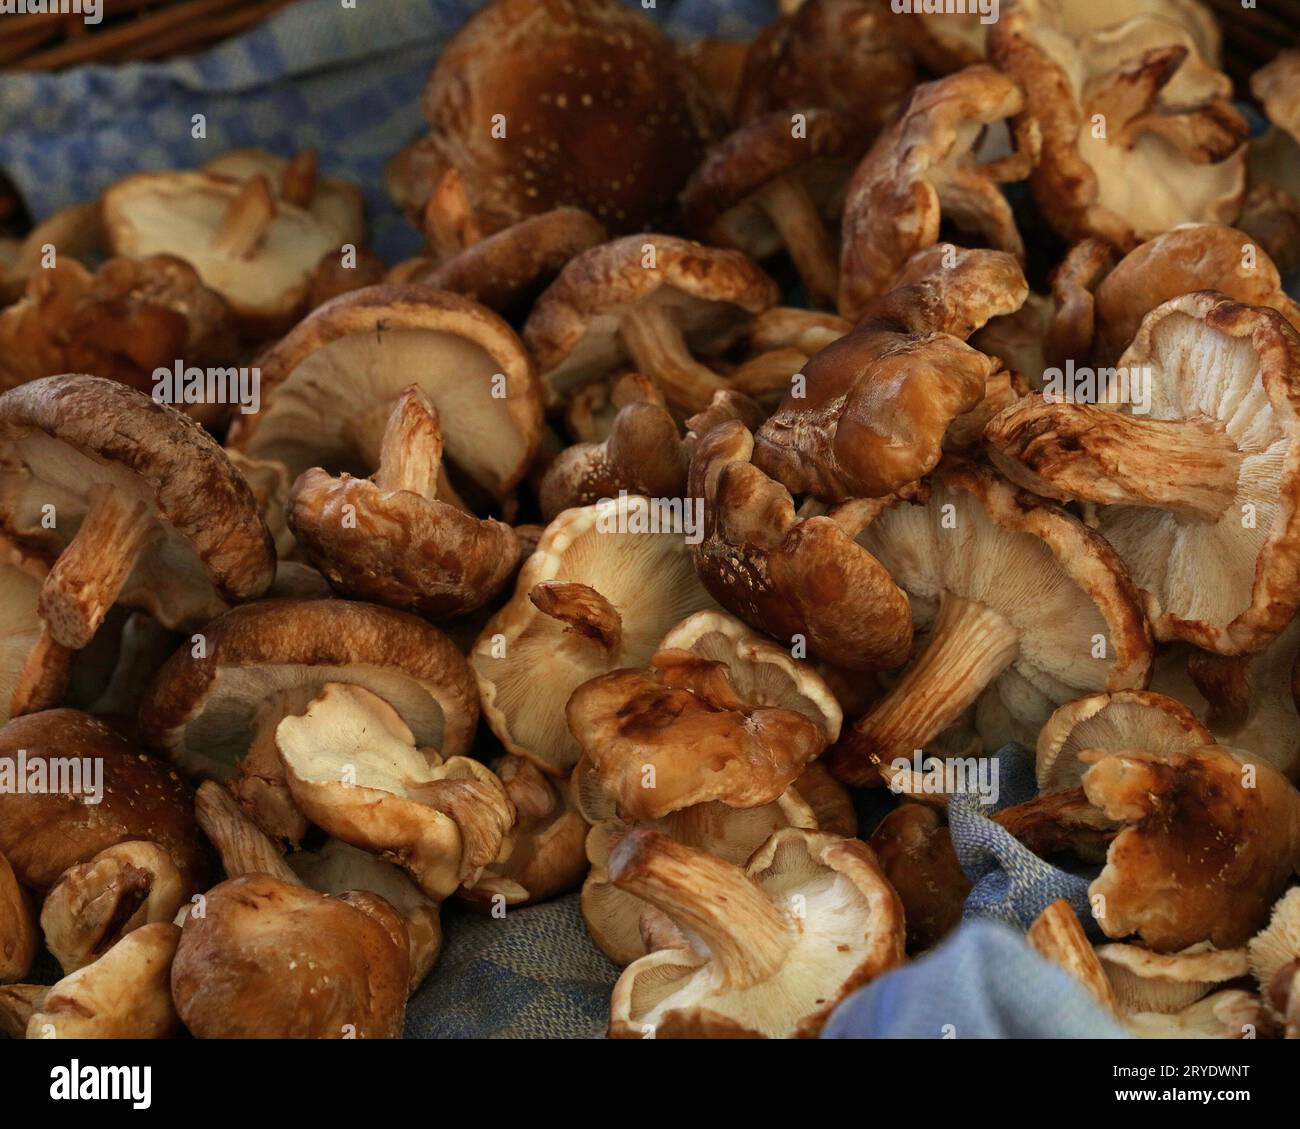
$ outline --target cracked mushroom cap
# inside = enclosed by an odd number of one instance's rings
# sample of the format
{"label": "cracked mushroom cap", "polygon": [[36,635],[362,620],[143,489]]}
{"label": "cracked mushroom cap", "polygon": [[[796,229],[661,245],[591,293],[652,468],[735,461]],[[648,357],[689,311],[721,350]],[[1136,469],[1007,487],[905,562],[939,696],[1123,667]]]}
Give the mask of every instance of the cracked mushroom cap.
{"label": "cracked mushroom cap", "polygon": [[394,708],[419,741],[449,757],[465,753],[472,740],[478,713],[473,681],[463,657],[447,637],[417,616],[355,601],[276,599],[238,607],[208,625],[201,636],[177,650],[154,677],[141,704],[139,723],[143,737],[193,775],[230,782],[246,809],[267,833],[296,843],[307,826],[291,800],[274,740],[275,727],[286,714],[300,713],[326,683],[351,683],[374,691]]}
{"label": "cracked mushroom cap", "polygon": [[41,935],[31,897],[18,880],[12,867],[0,852],[0,983],[20,980],[28,974],[41,948]]}
{"label": "cracked mushroom cap", "polygon": [[951,425],[960,416],[978,410],[999,367],[992,358],[965,344],[965,338],[992,318],[1014,313],[1028,296],[1028,287],[1016,258],[1003,252],[958,249],[949,245],[922,250],[903,265],[895,288],[870,304],[858,326],[814,355],[803,367],[805,386],[787,395],[776,413],[757,431],[755,463],[794,492],[835,500],[886,496],[923,477],[938,463]]}
{"label": "cracked mushroom cap", "polygon": [[[12,774],[13,787],[26,780],[26,790],[0,789],[0,847],[25,887],[46,892],[72,866],[91,860],[103,850],[124,842],[145,841],[165,849],[180,874],[185,896],[201,887],[207,863],[193,815],[193,791],[170,766],[144,753],[102,720],[75,710],[54,709],[12,720],[0,730],[0,775]],[[90,803],[99,792],[102,785],[101,802]]]}
{"label": "cracked mushroom cap", "polygon": [[270,585],[274,571],[274,547],[250,489],[216,443],[192,419],[117,382],[86,375],[59,375],[26,384],[0,395],[0,463],[7,471],[0,494],[0,521],[7,539],[52,565],[42,584],[38,607],[55,641],[74,650],[86,646],[115,602],[142,609],[168,627],[194,627],[222,611],[228,603],[257,597]]}
{"label": "cracked mushroom cap", "polygon": [[27,1023],[26,1038],[91,1039],[124,1039],[169,1038],[180,1030],[169,982],[182,930],[170,922],[156,922],[142,926],[124,937],[93,962],[67,975],[44,994]]}
{"label": "cracked mushroom cap", "polygon": [[1300,306],[1286,294],[1277,268],[1264,249],[1242,231],[1219,224],[1184,224],[1150,239],[1127,254],[1095,287],[1096,351],[1107,362],[1118,358],[1136,337],[1146,315],[1166,301],[1198,290],[1213,290],[1246,305],[1267,306],[1277,310],[1300,332]]}
{"label": "cracked mushroom cap", "polygon": [[1014,152],[994,162],[980,163],[973,152],[984,127],[1012,118],[1025,108],[1025,98],[1015,81],[986,66],[975,66],[943,79],[916,87],[899,117],[878,139],[853,173],[844,202],[839,313],[853,321],[863,316],[872,300],[892,289],[910,256],[938,242],[943,218],[987,245],[1023,258],[1024,248],[1010,207],[998,183],[1025,179],[1037,156],[1037,127],[1028,121],[1017,129]]}
{"label": "cracked mushroom cap", "polygon": [[1231,81],[1202,58],[1193,33],[1163,19],[1140,16],[1114,26],[1072,35],[1043,4],[1022,1],[1004,12],[990,34],[990,58],[1022,86],[1042,135],[1042,156],[1029,178],[1041,211],[1061,235],[1072,241],[1094,235],[1124,250],[1184,222],[1231,223],[1244,196],[1247,123],[1233,107]]}
{"label": "cracked mushroom cap", "polygon": [[523,756],[551,775],[568,775],[581,752],[565,721],[565,705],[574,689],[591,679],[615,669],[647,665],[666,631],[688,614],[712,606],[712,600],[696,578],[685,537],[670,521],[671,515],[644,497],[631,495],[564,512],[549,524],[521,570],[513,598],[487,623],[470,653],[470,664],[477,679],[485,720],[509,752]]}
{"label": "cracked mushroom cap", "polygon": [[410,972],[405,927],[395,909],[374,894],[350,893],[331,898],[262,874],[228,879],[206,893],[203,914],[191,913],[184,924],[172,969],[171,986],[177,1010],[187,1029],[197,1038],[398,1038],[402,1032]]}
{"label": "cracked mushroom cap", "polygon": [[466,478],[494,499],[502,499],[524,476],[541,440],[541,404],[531,363],[512,329],[490,310],[458,295],[414,284],[377,286],[350,292],[318,308],[260,357],[262,408],[260,413],[237,416],[228,443],[252,457],[281,460],[295,476],[316,465],[328,470],[373,471],[392,406],[406,387],[416,383],[439,412],[446,436],[445,458]]}
{"label": "cracked mushroom cap", "polygon": [[878,560],[853,542],[857,528],[846,528],[827,515],[800,520],[788,491],[750,463],[755,439],[740,421],[728,421],[712,429],[698,441],[692,460],[689,495],[704,501],[704,539],[691,549],[701,581],[718,602],[746,622],[779,640],[805,643],[808,655],[848,669],[888,669],[905,660],[911,644],[910,614],[905,596]]}
{"label": "cracked mushroom cap", "polygon": [[1039,731],[1036,754],[1036,775],[1040,791],[1044,793],[1077,786],[1086,770],[1078,755],[1085,750],[1121,751],[1137,747],[1159,752],[1193,749],[1215,742],[1212,734],[1186,705],[1163,694],[1139,690],[1125,690],[1084,696],[1057,708]]}
{"label": "cracked mushroom cap", "polygon": [[903,906],[865,843],[791,828],[774,834],[742,869],[685,846],[656,831],[636,830],[620,841],[610,860],[610,876],[616,885],[641,897],[670,917],[692,942],[690,947],[664,949],[637,960],[625,970],[613,990],[609,1035],[641,1039],[649,1028],[656,1037],[814,1037],[836,1005],[853,990],[904,961]]}
{"label": "cracked mushroom cap", "polygon": [[676,193],[700,158],[716,124],[710,96],[653,23],[613,0],[495,0],[467,21],[441,54],[422,96],[435,150],[463,178],[473,227],[487,234],[534,214],[567,204],[584,208],[617,234],[667,219]]}
{"label": "cracked mushroom cap", "polygon": [[971,883],[959,864],[946,824],[938,811],[925,804],[904,802],[885,816],[868,840],[885,877],[895,889],[904,908],[909,952],[921,951],[932,947],[959,926]]}
{"label": "cracked mushroom cap", "polygon": [[385,428],[376,471],[370,478],[335,476],[318,467],[306,471],[295,481],[288,499],[288,521],[303,554],[341,595],[420,613],[434,619],[469,613],[490,601],[514,574],[520,553],[518,538],[510,526],[491,519],[482,520],[438,497],[443,440],[439,416],[417,384],[409,386],[399,397]]}
{"label": "cracked mushroom cap", "polygon": [[1300,795],[1275,769],[1219,746],[1208,745],[1199,749],[1170,752],[1092,750],[1079,756],[1090,767],[1082,779],[1088,802],[1125,825],[1110,845],[1105,868],[1089,887],[1090,899],[1102,899],[1096,918],[1106,936],[1119,939],[1135,934],[1154,952],[1175,952],[1206,940],[1222,950],[1242,945],[1265,924],[1272,904],[1285,888],[1300,858]]}
{"label": "cracked mushroom cap", "polygon": [[685,226],[694,236],[762,258],[784,247],[793,262],[809,299],[816,306],[834,306],[838,286],[838,265],[826,219],[833,219],[841,184],[847,180],[853,159],[861,153],[854,122],[837,112],[820,106],[793,110],[779,109],[748,121],[711,150],[682,190],[680,200]]}
{"label": "cracked mushroom cap", "polygon": [[[954,459],[931,476],[929,501],[885,507],[860,533],[857,542],[876,557],[908,595],[917,631],[927,641],[889,692],[875,704],[833,751],[829,766],[844,783],[868,783],[897,757],[910,757],[958,719],[986,689],[1010,672],[1034,686],[1049,709],[1084,692],[1142,687],[1148,681],[1152,657],[1151,638],[1132,585],[1120,561],[1104,540],[1064,511],[1021,493],[988,469]],[[1021,705],[1021,696],[1007,694],[1007,706]],[[1041,726],[1045,712],[1024,722]]]}
{"label": "cracked mushroom cap", "polygon": [[1295,505],[1300,488],[1300,462],[1295,441],[1300,390],[1300,337],[1275,310],[1242,305],[1210,291],[1173,298],[1150,313],[1101,392],[1102,404],[1034,397],[1011,406],[992,420],[985,431],[994,464],[1023,486],[1043,496],[1092,502],[1098,507],[1091,520],[1125,562],[1140,590],[1158,640],[1181,639],[1218,654],[1259,651],[1287,624],[1300,600],[1293,578],[1300,547],[1300,522]]}
{"label": "cracked mushroom cap", "polygon": [[654,378],[670,405],[689,413],[707,407],[714,391],[725,388],[725,381],[692,355],[718,353],[742,335],[750,318],[775,305],[779,295],[776,284],[746,255],[661,234],[628,235],[593,248],[574,258],[539,298],[523,329],[523,338],[536,361],[549,403],[561,403],[573,392],[631,362],[636,369]]}
{"label": "cracked mushroom cap", "polygon": [[1292,889],[1277,902],[1273,909],[1268,926],[1250,940],[1248,947],[1250,969],[1259,985],[1264,1006],[1283,1026],[1287,1038],[1300,1038],[1300,889]]}
{"label": "cracked mushroom cap", "polygon": [[436,752],[417,747],[415,737],[394,708],[362,686],[327,683],[302,714],[285,717],[276,728],[276,742],[295,804],[312,823],[347,843],[379,853],[403,867],[429,897],[442,901],[463,884],[473,886],[486,866],[508,857],[515,810],[500,780],[482,763],[463,756],[441,757]]}
{"label": "cracked mushroom cap", "polygon": [[264,175],[241,181],[205,172],[170,171],[132,174],[108,188],[102,198],[106,241],[110,253],[136,259],[169,254],[190,263],[208,287],[220,294],[245,329],[260,336],[286,327],[305,309],[313,270],[322,257],[338,247],[335,230],[312,212],[277,197]]}
{"label": "cracked mushroom cap", "polygon": [[578,886],[589,867],[585,847],[589,827],[574,802],[568,781],[557,781],[520,756],[507,755],[494,760],[489,767],[501,782],[517,815],[509,834],[512,844],[509,858],[488,865],[472,888],[460,888],[457,896],[480,910],[491,911],[499,905],[517,906],[541,902]]}
{"label": "cracked mushroom cap", "polygon": [[700,659],[688,651],[661,650],[652,658],[650,671],[621,670],[596,678],[574,690],[566,709],[569,726],[604,791],[614,799],[619,813],[632,819],[653,820],[679,809],[718,800],[732,807],[753,807],[774,801],[824,748],[828,737],[821,725],[798,711],[762,707],[741,698],[728,677],[726,664]]}
{"label": "cracked mushroom cap", "polygon": [[40,918],[46,945],[67,974],[90,964],[130,932],[150,923],[173,921],[189,894],[170,854],[163,847],[151,842],[129,841],[105,849],[86,862],[67,868],[45,897]]}

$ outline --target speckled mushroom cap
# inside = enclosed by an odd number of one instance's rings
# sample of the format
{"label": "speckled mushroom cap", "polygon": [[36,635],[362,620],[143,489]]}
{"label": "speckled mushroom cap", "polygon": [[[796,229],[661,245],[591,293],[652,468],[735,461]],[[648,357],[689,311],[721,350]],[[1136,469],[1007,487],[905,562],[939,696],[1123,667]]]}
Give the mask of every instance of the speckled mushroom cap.
{"label": "speckled mushroom cap", "polygon": [[187,1029],[198,1038],[396,1038],[401,1036],[409,981],[408,942],[398,912],[376,895],[351,893],[332,898],[261,874],[229,879],[206,893],[204,915],[190,914],[183,927],[172,970],[172,990],[178,1012]]}
{"label": "speckled mushroom cap", "polygon": [[524,476],[541,439],[541,405],[533,368],[516,335],[498,315],[462,296],[416,284],[376,286],[348,293],[317,309],[260,357],[262,411],[236,419],[229,438],[230,445],[254,457],[280,459],[295,476],[314,465],[329,470],[373,470],[391,406],[403,388],[416,382],[437,409],[445,429],[447,458],[466,476],[494,496],[502,497]]}
{"label": "speckled mushroom cap", "polygon": [[1019,491],[987,468],[954,458],[931,475],[929,498],[920,504],[896,503],[875,516],[856,538],[908,595],[916,629],[927,641],[895,685],[833,750],[830,768],[846,783],[867,783],[899,756],[909,757],[957,720],[986,688],[1012,673],[1039,691],[1034,700],[1007,694],[1008,707],[1029,706],[1043,712],[1023,720],[1037,728],[1053,707],[1089,691],[1144,687],[1153,661],[1151,637],[1134,588],[1117,555],[1103,539],[1071,515]]}
{"label": "speckled mushroom cap", "polygon": [[537,364],[549,401],[558,402],[572,391],[615,370],[628,359],[627,347],[619,334],[620,321],[638,305],[657,307],[669,315],[692,351],[713,352],[741,334],[749,318],[776,304],[780,294],[776,285],[754,262],[740,252],[710,247],[668,235],[647,233],[626,236],[590,249],[572,260],[536,303],[523,331],[523,338]]}
{"label": "speckled mushroom cap", "polygon": [[[1004,410],[986,429],[992,460],[1017,482],[1041,495],[1096,503],[1092,521],[1120,555],[1141,590],[1157,639],[1182,639],[1218,654],[1259,651],[1286,625],[1300,601],[1293,577],[1300,552],[1300,451],[1295,442],[1300,402],[1300,337],[1274,309],[1242,305],[1211,291],[1174,298],[1150,313],[1119,363],[1119,376],[1128,375],[1129,394],[1118,383],[1108,404],[1033,398]],[[1134,393],[1140,376],[1150,384],[1148,394]]]}
{"label": "speckled mushroom cap", "polygon": [[1015,151],[995,162],[981,163],[973,153],[983,127],[1012,118],[1025,108],[1024,94],[1014,80],[986,66],[975,66],[941,80],[916,87],[899,117],[880,136],[855,170],[846,193],[842,227],[840,313],[854,321],[861,317],[872,300],[894,287],[910,256],[938,242],[944,218],[993,247],[1023,258],[1024,248],[1010,206],[997,184],[1026,177],[1037,155],[1037,129],[1031,120],[1017,129]]}
{"label": "speckled mushroom cap", "polygon": [[704,541],[692,548],[697,571],[706,588],[720,604],[752,626],[789,645],[805,644],[809,655],[854,670],[892,668],[906,659],[911,644],[911,618],[906,597],[880,562],[853,542],[854,528],[845,529],[828,515],[799,519],[789,492],[750,463],[755,440],[741,422],[732,420],[715,427],[698,441],[692,460],[689,495],[705,499]]}
{"label": "speckled mushroom cap", "polygon": [[394,708],[422,746],[432,747],[448,757],[466,752],[474,734],[478,710],[472,678],[464,660],[447,637],[421,619],[407,613],[353,601],[277,599],[235,608],[205,627],[202,658],[189,643],[173,654],[154,678],[141,704],[140,729],[147,742],[166,751],[190,772],[226,779],[249,747],[257,708],[265,701],[290,690],[305,692],[308,699],[327,683],[351,683],[370,689]]}
{"label": "speckled mushroom cap", "polygon": [[513,597],[485,626],[470,654],[486,721],[509,752],[523,756],[551,775],[568,775],[581,752],[565,721],[564,706],[575,689],[589,679],[617,668],[645,666],[667,630],[689,613],[711,606],[713,601],[696,578],[685,537],[642,496],[629,496],[563,512],[545,528],[535,550],[521,568]]}
{"label": "speckled mushroom cap", "polygon": [[[0,488],[0,518],[5,536],[33,555],[59,561],[45,582],[41,608],[56,637],[69,646],[83,646],[113,600],[146,610],[166,626],[185,627],[205,621],[231,601],[254,598],[268,587],[274,575],[275,549],[247,483],[208,434],[180,412],[119,383],[86,375],[61,375],[25,384],[0,396],[0,463],[7,472]],[[97,577],[105,591],[86,592],[84,584],[67,585],[63,577]],[[53,506],[54,528],[47,527],[48,506]],[[75,607],[79,623],[64,623]],[[109,592],[108,573],[119,589]]]}
{"label": "speckled mushroom cap", "polygon": [[[88,775],[82,775],[80,791],[0,792],[0,848],[24,885],[45,891],[71,866],[88,861],[104,849],[128,841],[150,841],[166,850],[180,873],[186,895],[200,888],[208,865],[194,818],[194,792],[168,764],[147,755],[99,718],[75,710],[54,709],[11,720],[0,732],[0,765],[31,787],[38,764],[52,787],[57,758],[77,758]],[[93,788],[95,771],[102,771],[102,801],[95,804],[85,802]],[[76,776],[61,782],[76,786]]]}
{"label": "speckled mushroom cap", "polygon": [[522,220],[476,242],[443,263],[412,274],[408,280],[455,292],[504,314],[527,309],[540,290],[576,255],[609,239],[605,227],[586,211],[576,207],[560,207]]}
{"label": "speckled mushroom cap", "polygon": [[[442,53],[424,91],[423,105],[436,149],[463,176],[478,226],[488,234],[528,216],[564,204],[585,208],[613,232],[633,230],[665,219],[674,196],[696,163],[717,122],[709,95],[659,30],[642,15],[610,0],[496,0],[466,22]],[[494,121],[504,124],[504,136],[493,131]]]}
{"label": "speckled mushroom cap", "polygon": [[612,1037],[643,1038],[649,1029],[656,1038],[816,1036],[837,1003],[847,994],[903,961],[904,931],[902,906],[866,844],[813,831],[790,829],[779,831],[760,848],[743,870],[682,845],[656,831],[630,832],[614,850],[609,867],[615,885],[644,897],[699,941],[698,947],[667,948],[640,958],[626,969],[613,990],[609,1033]]}
{"label": "speckled mushroom cap", "polygon": [[1231,80],[1205,61],[1191,32],[1169,21],[1141,15],[1115,26],[1072,35],[1042,0],[1022,0],[1005,12],[990,33],[990,57],[1026,89],[1026,117],[1032,113],[1042,132],[1042,157],[1029,178],[1040,207],[1053,226],[1068,240],[1094,235],[1125,250],[1182,222],[1232,222],[1244,196],[1247,125],[1231,104]]}

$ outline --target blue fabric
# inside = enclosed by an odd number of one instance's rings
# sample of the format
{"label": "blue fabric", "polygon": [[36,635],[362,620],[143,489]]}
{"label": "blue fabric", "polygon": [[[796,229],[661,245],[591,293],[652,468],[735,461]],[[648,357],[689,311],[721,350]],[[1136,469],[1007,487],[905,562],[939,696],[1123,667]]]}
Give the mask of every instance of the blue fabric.
{"label": "blue fabric", "polygon": [[991,920],[968,923],[933,952],[873,982],[837,1007],[823,1032],[823,1038],[1126,1038],[1125,1033],[1070,975],[1033,952],[1017,931]]}

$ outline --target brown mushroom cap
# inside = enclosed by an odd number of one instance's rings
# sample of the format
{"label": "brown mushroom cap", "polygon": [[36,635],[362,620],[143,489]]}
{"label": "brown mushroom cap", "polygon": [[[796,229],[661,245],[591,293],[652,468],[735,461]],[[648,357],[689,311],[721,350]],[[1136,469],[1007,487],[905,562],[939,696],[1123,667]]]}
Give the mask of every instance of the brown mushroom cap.
{"label": "brown mushroom cap", "polygon": [[[180,873],[185,895],[200,887],[207,864],[193,817],[193,791],[169,766],[145,754],[101,720],[75,710],[57,709],[13,719],[0,730],[0,769],[15,773],[15,784],[45,778],[45,792],[0,790],[0,847],[24,885],[44,892],[70,867],[89,860],[104,849],[128,841],[147,841],[165,849]],[[100,803],[85,802],[95,794],[93,772],[102,764],[102,798]],[[68,774],[60,770],[59,758],[74,758]],[[56,790],[56,782],[77,788],[80,767],[80,791]]]}
{"label": "brown mushroom cap", "polygon": [[[1136,387],[1141,376],[1149,383],[1149,398],[1131,395],[1118,405],[1030,398],[1003,411],[985,429],[994,463],[1022,485],[1042,495],[1095,502],[1100,506],[1092,521],[1122,557],[1140,587],[1157,639],[1181,639],[1222,654],[1258,651],[1286,625],[1300,600],[1292,579],[1300,546],[1300,524],[1296,504],[1300,481],[1295,458],[1296,407],[1300,402],[1300,337],[1274,309],[1245,306],[1208,291],[1174,298],[1150,313],[1114,374]],[[1108,401],[1121,396],[1122,381],[1101,392]]]}
{"label": "brown mushroom cap", "polygon": [[615,884],[640,896],[668,915],[692,940],[691,947],[662,949],[636,961],[625,970],[612,992],[610,1036],[641,1039],[649,1028],[657,1038],[713,1036],[748,1037],[815,1036],[836,1004],[851,991],[903,961],[903,908],[866,844],[816,832],[790,829],[775,833],[742,869],[682,845],[659,832],[641,829],[626,836],[614,850],[609,870]]}
{"label": "brown mushroom cap", "polygon": [[[868,523],[857,538],[908,594],[917,631],[930,637],[898,682],[855,726],[833,751],[830,767],[845,783],[869,783],[876,769],[887,774],[893,758],[908,757],[954,722],[990,686],[1010,670],[1036,688],[1045,702],[1059,704],[1086,690],[1117,690],[1145,685],[1152,660],[1151,638],[1132,585],[1117,556],[1102,539],[1069,514],[1017,491],[989,469],[954,459],[931,476],[929,499],[922,504],[895,503]],[[1006,695],[1008,706],[1021,704],[1019,696]],[[1047,714],[1024,720],[1041,725]]]}
{"label": "brown mushroom cap", "polygon": [[891,289],[911,255],[938,242],[944,216],[997,249],[1023,258],[1023,244],[1009,206],[997,182],[1024,179],[1037,155],[1037,129],[1029,123],[1018,130],[1016,151],[996,163],[980,164],[972,153],[983,126],[1011,118],[1025,107],[1024,95],[1013,80],[985,66],[975,66],[941,80],[916,87],[900,117],[881,135],[854,172],[844,203],[839,313],[856,321],[872,300]]}
{"label": "brown mushroom cap", "polygon": [[416,616],[351,600],[267,600],[236,608],[209,624],[203,634],[203,656],[196,658],[191,644],[174,653],[152,682],[141,705],[140,726],[144,738],[194,774],[228,779],[259,734],[265,737],[284,716],[286,699],[301,700],[302,707],[327,683],[351,683],[372,689],[394,708],[422,746],[434,747],[447,757],[463,754],[470,745],[477,721],[476,693],[466,662],[445,635]]}
{"label": "brown mushroom cap", "polygon": [[611,372],[630,359],[640,370],[655,378],[670,403],[690,411],[701,410],[724,381],[690,356],[693,352],[710,353],[726,346],[742,332],[748,318],[776,304],[778,286],[746,256],[739,252],[709,247],[665,234],[629,235],[588,250],[571,261],[537,301],[523,331],[524,340],[537,363],[549,403],[559,403],[572,391]]}
{"label": "brown mushroom cap", "polygon": [[1121,751],[1138,747],[1158,752],[1197,748],[1214,742],[1213,736],[1186,705],[1166,695],[1136,689],[1084,696],[1059,707],[1044,724],[1038,735],[1036,762],[1037,781],[1041,791],[1046,792],[1077,786],[1087,768],[1077,758],[1085,750]]}
{"label": "brown mushroom cap", "polygon": [[780,640],[805,643],[808,655],[851,669],[883,669],[898,665],[907,655],[911,640],[908,601],[880,563],[852,541],[854,533],[826,515],[799,519],[788,491],[750,463],[755,441],[741,422],[731,421],[717,426],[699,440],[691,462],[690,495],[705,499],[704,541],[692,548],[699,577],[718,602],[746,622]]}
{"label": "brown mushroom cap", "polygon": [[235,419],[228,443],[254,457],[280,459],[295,476],[315,465],[330,470],[373,470],[392,404],[408,384],[417,383],[438,410],[445,429],[447,459],[494,498],[504,497],[524,476],[541,438],[541,405],[531,363],[514,332],[495,313],[461,296],[415,284],[377,286],[351,292],[315,310],[260,358],[262,411]]}
{"label": "brown mushroom cap", "polygon": [[180,1018],[197,1038],[395,1038],[401,1036],[409,978],[408,949],[397,912],[373,894],[329,897],[260,874],[226,880],[206,893],[203,915],[192,913],[184,924],[172,971],[172,990]]}
{"label": "brown mushroom cap", "polygon": [[[614,232],[628,232],[665,219],[675,194],[698,161],[713,130],[715,114],[708,95],[662,33],[642,15],[610,0],[496,0],[471,17],[444,49],[424,91],[423,104],[436,151],[463,176],[475,225],[488,234],[527,216],[566,204],[584,208]],[[505,131],[493,129],[495,114]]]}
{"label": "brown mushroom cap", "polygon": [[1084,752],[1079,759],[1091,766],[1082,779],[1088,801],[1126,825],[1109,847],[1106,867],[1090,886],[1090,898],[1103,900],[1095,916],[1107,936],[1120,939],[1136,932],[1148,949],[1169,953],[1206,940],[1225,950],[1243,944],[1266,923],[1270,907],[1285,887],[1300,857],[1300,795],[1279,773],[1261,762],[1248,762],[1220,746],[1173,752]]}
{"label": "brown mushroom cap", "polygon": [[958,926],[971,885],[959,863],[949,833],[941,815],[932,807],[918,803],[902,803],[879,823],[868,841],[886,878],[896,890],[904,908],[909,952],[931,948]]}
{"label": "brown mushroom cap", "polygon": [[[0,500],[5,535],[21,547],[55,562],[41,589],[41,611],[55,640],[73,649],[86,645],[114,601],[142,608],[168,627],[192,626],[223,610],[224,602],[256,597],[272,582],[275,550],[248,486],[217,445],[198,425],[173,408],[116,382],[86,375],[61,375],[23,385],[0,396],[0,461],[8,470]],[[53,505],[54,529],[48,528],[49,507]]]}
{"label": "brown mushroom cap", "polygon": [[0,982],[20,980],[28,974],[41,948],[41,934],[30,895],[19,882],[12,867],[0,852]]}
{"label": "brown mushroom cap", "polygon": [[490,601],[514,573],[519,559],[519,542],[510,526],[494,520],[482,520],[437,497],[443,441],[438,415],[417,385],[411,385],[400,395],[386,426],[377,469],[371,479],[335,476],[318,467],[304,472],[294,484],[288,499],[288,519],[303,553],[341,594],[438,618],[465,614]]}

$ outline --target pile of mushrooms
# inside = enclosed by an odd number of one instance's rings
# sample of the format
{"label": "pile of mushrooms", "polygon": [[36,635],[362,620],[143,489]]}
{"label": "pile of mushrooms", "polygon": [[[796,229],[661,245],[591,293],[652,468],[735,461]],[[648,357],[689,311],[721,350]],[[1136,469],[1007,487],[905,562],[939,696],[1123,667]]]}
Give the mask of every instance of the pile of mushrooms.
{"label": "pile of mushrooms", "polygon": [[[408,1005],[470,914],[530,927],[537,903],[563,898],[610,966],[610,1037],[816,1037],[839,1002],[959,929],[970,885],[947,821],[949,793],[916,778],[916,757],[971,770],[1012,741],[1035,763],[1038,794],[992,817],[1029,850],[1088,875],[1092,919],[1049,905],[1026,937],[1137,1037],[1300,1037],[1300,321],[1285,273],[1300,260],[1298,58],[1284,53],[1250,83],[1271,130],[1251,143],[1221,64],[1218,22],[1199,0],[1003,0],[1001,17],[893,12],[872,0],[792,2],[753,42],[670,43],[644,14],[616,0],[493,0],[468,20],[433,67],[421,104],[428,127],[388,163],[384,186],[419,234],[410,258],[386,263],[370,248],[362,193],[311,151],[231,150],[188,170],[140,171],[0,247],[0,1030],[11,1037],[401,1037]],[[157,369],[201,378],[159,387]]]}

